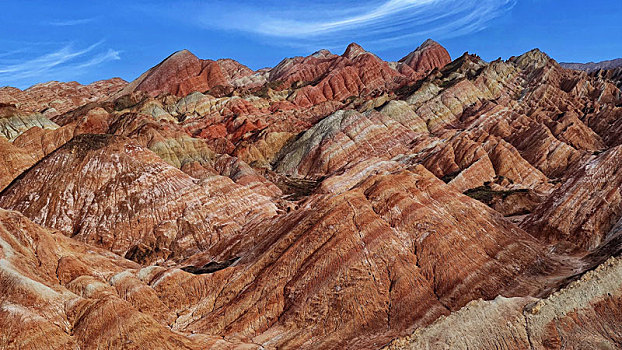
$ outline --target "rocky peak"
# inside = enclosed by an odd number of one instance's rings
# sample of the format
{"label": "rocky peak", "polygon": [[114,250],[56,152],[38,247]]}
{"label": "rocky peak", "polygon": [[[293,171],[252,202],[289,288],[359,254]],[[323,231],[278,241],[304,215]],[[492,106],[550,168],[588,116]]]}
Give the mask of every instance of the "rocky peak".
{"label": "rocky peak", "polygon": [[353,59],[363,54],[369,53],[359,45],[358,44],[353,42],[353,43],[349,44],[344,53],[342,56],[349,59]]}
{"label": "rocky peak", "polygon": [[153,96],[167,93],[179,96],[184,96],[195,91],[204,92],[216,86],[229,86],[229,74],[221,66],[218,62],[210,60],[202,60],[187,50],[182,50],[176,52],[165,59],[160,63],[150,69],[132,82],[116,96],[120,96],[131,93],[138,90],[146,92]]}
{"label": "rocky peak", "polygon": [[174,69],[179,70],[183,69],[188,66],[198,63],[200,60],[199,58],[188,50],[184,49],[175,52],[166,58],[154,67],[160,72],[157,73],[162,73],[162,71],[170,70]]}
{"label": "rocky peak", "polygon": [[187,49],[183,49],[175,52],[165,59],[164,61],[166,61],[170,59],[182,57],[192,57],[196,58],[196,55],[195,55]]}
{"label": "rocky peak", "polygon": [[538,69],[546,65],[549,61],[553,61],[548,55],[537,48],[535,48],[517,57],[511,57],[510,61],[515,63],[519,67],[523,69]]}
{"label": "rocky peak", "polygon": [[423,48],[433,47],[440,46],[442,47],[439,43],[434,40],[430,38],[427,38],[419,47],[420,49]]}
{"label": "rocky peak", "polygon": [[330,51],[325,49],[321,49],[321,50],[315,52],[310,56],[317,58],[327,58],[333,55]]}
{"label": "rocky peak", "polygon": [[410,67],[416,72],[429,72],[436,68],[441,68],[451,62],[451,57],[445,48],[433,40],[428,39],[415,50],[398,61]]}

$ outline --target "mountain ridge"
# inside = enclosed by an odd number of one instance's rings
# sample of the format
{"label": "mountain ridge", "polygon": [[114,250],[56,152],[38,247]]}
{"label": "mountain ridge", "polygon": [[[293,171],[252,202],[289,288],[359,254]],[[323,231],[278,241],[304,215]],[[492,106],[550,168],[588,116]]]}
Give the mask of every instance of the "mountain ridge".
{"label": "mountain ridge", "polygon": [[614,69],[622,66],[622,58],[618,58],[616,59],[606,60],[597,62],[577,63],[564,62],[560,62],[560,65],[565,68],[585,71],[589,73],[603,69],[603,70]]}
{"label": "mountain ridge", "polygon": [[[386,62],[353,42],[340,56],[323,49],[305,57],[284,58],[276,67],[254,71],[230,59],[204,61],[185,49],[172,54],[131,82],[113,81],[95,86],[78,86],[57,102],[58,91],[68,91],[62,83],[37,86],[41,100],[32,93],[15,95],[0,105],[0,151],[9,155],[0,161],[0,283],[5,292],[0,301],[0,326],[13,332],[0,340],[0,347],[109,347],[216,348],[376,349],[388,344],[395,347],[437,346],[442,341],[461,346],[507,345],[519,349],[530,341],[559,349],[560,344],[579,344],[572,312],[595,324],[580,334],[594,336],[604,346],[615,346],[620,339],[598,331],[622,324],[622,315],[616,311],[622,287],[602,280],[617,273],[622,216],[622,92],[610,76],[566,69],[538,48],[505,60],[486,61],[469,52],[455,59],[436,41],[427,40],[397,62]],[[42,329],[52,332],[48,343],[37,333]],[[509,321],[514,343],[505,343]],[[469,341],[451,337],[453,328],[456,335],[469,334]],[[577,285],[568,283],[585,275]]]}

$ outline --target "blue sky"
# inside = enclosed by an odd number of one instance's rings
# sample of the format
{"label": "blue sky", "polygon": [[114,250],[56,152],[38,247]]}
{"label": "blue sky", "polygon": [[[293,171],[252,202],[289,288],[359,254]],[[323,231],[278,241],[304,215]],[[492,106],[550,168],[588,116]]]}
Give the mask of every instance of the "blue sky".
{"label": "blue sky", "polygon": [[233,58],[254,69],[276,65],[282,58],[308,54],[325,47],[336,53],[342,53],[348,43],[354,41],[386,60],[397,60],[411,51],[427,38],[435,39],[445,46],[454,58],[466,51],[477,54],[487,60],[510,57],[537,47],[559,61],[588,62],[622,57],[622,0],[318,0],[314,1],[282,0],[201,1],[197,0],[161,1],[152,0],[100,1],[68,0],[48,1],[26,0],[12,1],[0,0],[0,86],[8,85],[24,88],[36,83],[51,80],[89,82],[118,76],[129,81],[177,50],[188,49],[201,58]]}

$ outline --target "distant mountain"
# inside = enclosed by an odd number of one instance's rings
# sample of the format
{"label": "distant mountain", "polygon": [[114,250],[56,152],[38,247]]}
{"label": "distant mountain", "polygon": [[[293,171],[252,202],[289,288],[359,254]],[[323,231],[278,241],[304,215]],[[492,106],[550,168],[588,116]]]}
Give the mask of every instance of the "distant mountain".
{"label": "distant mountain", "polygon": [[560,63],[561,66],[568,69],[580,70],[582,71],[591,72],[596,71],[602,69],[612,69],[622,67],[622,57],[617,59],[609,60],[599,62],[577,63],[570,63],[564,62]]}

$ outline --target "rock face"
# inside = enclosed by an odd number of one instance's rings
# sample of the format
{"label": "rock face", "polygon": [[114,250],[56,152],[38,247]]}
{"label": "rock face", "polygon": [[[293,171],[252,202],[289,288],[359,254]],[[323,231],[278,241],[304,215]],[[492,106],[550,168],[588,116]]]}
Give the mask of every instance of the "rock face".
{"label": "rock face", "polygon": [[114,79],[83,86],[67,83],[42,83],[25,91],[4,87],[0,94],[0,313],[0,348],[88,348],[283,349],[474,348],[620,348],[619,257],[622,247],[622,95],[614,70],[587,73],[566,69],[538,49],[504,60],[489,62],[467,53],[453,61],[441,45],[429,39],[398,62],[387,62],[352,42],[341,56],[322,49],[309,56],[283,59],[276,67],[254,71],[233,60],[201,60],[186,50],[175,53],[128,84]]}
{"label": "rock face", "polygon": [[19,110],[12,105],[0,106],[0,134],[10,141],[13,141],[24,132],[34,127],[53,130],[58,128],[59,126],[48,119],[39,113],[24,113],[23,111]]}
{"label": "rock face", "polygon": [[609,80],[616,84],[618,88],[622,89],[622,66],[610,69],[602,69],[595,71],[591,72],[590,75],[600,78],[600,79]]}
{"label": "rock face", "polygon": [[7,185],[24,171],[33,165],[47,154],[63,144],[71,138],[73,134],[71,128],[61,128],[56,124],[39,113],[27,112],[18,109],[12,105],[0,105],[0,146],[3,157],[0,161],[0,190],[4,189]]}
{"label": "rock face", "polygon": [[0,150],[3,156],[0,160],[0,188],[3,189],[8,185],[18,176],[36,162],[36,160],[34,156],[25,150],[16,147],[5,138],[0,136]]}
{"label": "rock face", "polygon": [[622,170],[620,166],[622,159],[622,146],[617,146],[589,161],[559,188],[538,208],[522,222],[523,227],[534,234],[552,242],[559,242],[560,246],[569,246],[576,249],[592,250],[601,245],[603,241],[609,239],[608,234],[622,215]]}
{"label": "rock face", "polygon": [[[102,347],[122,348],[201,349],[207,348],[222,349],[232,348],[231,344],[217,337],[192,337],[171,330],[166,324],[176,318],[158,298],[156,293],[131,274],[139,271],[140,265],[98,248],[78,242],[59,233],[38,226],[17,212],[0,210],[0,284],[3,296],[0,302],[0,324],[3,330],[0,346],[5,349],[33,348],[66,349]],[[253,349],[258,347],[248,344],[246,348]]]}
{"label": "rock face", "polygon": [[[543,286],[533,281],[546,269],[559,270],[560,264],[544,256],[533,238],[480,203],[454,191],[420,165],[410,171],[382,176],[373,176],[356,188],[339,195],[312,197],[297,211],[259,226],[254,232],[223,242],[223,248],[208,251],[207,256],[219,253],[219,262],[229,257],[242,257],[235,268],[228,272],[228,282],[220,297],[196,309],[184,329],[221,334],[240,334],[270,347],[334,348],[343,346],[373,348],[385,343],[402,330],[423,324],[478,297],[490,298],[501,293],[515,294],[534,293]],[[450,252],[444,246],[459,243],[466,247],[462,252]],[[368,336],[364,339],[350,340],[364,330]],[[253,237],[262,237],[262,243],[256,244]],[[190,260],[201,261],[200,255]]]}

